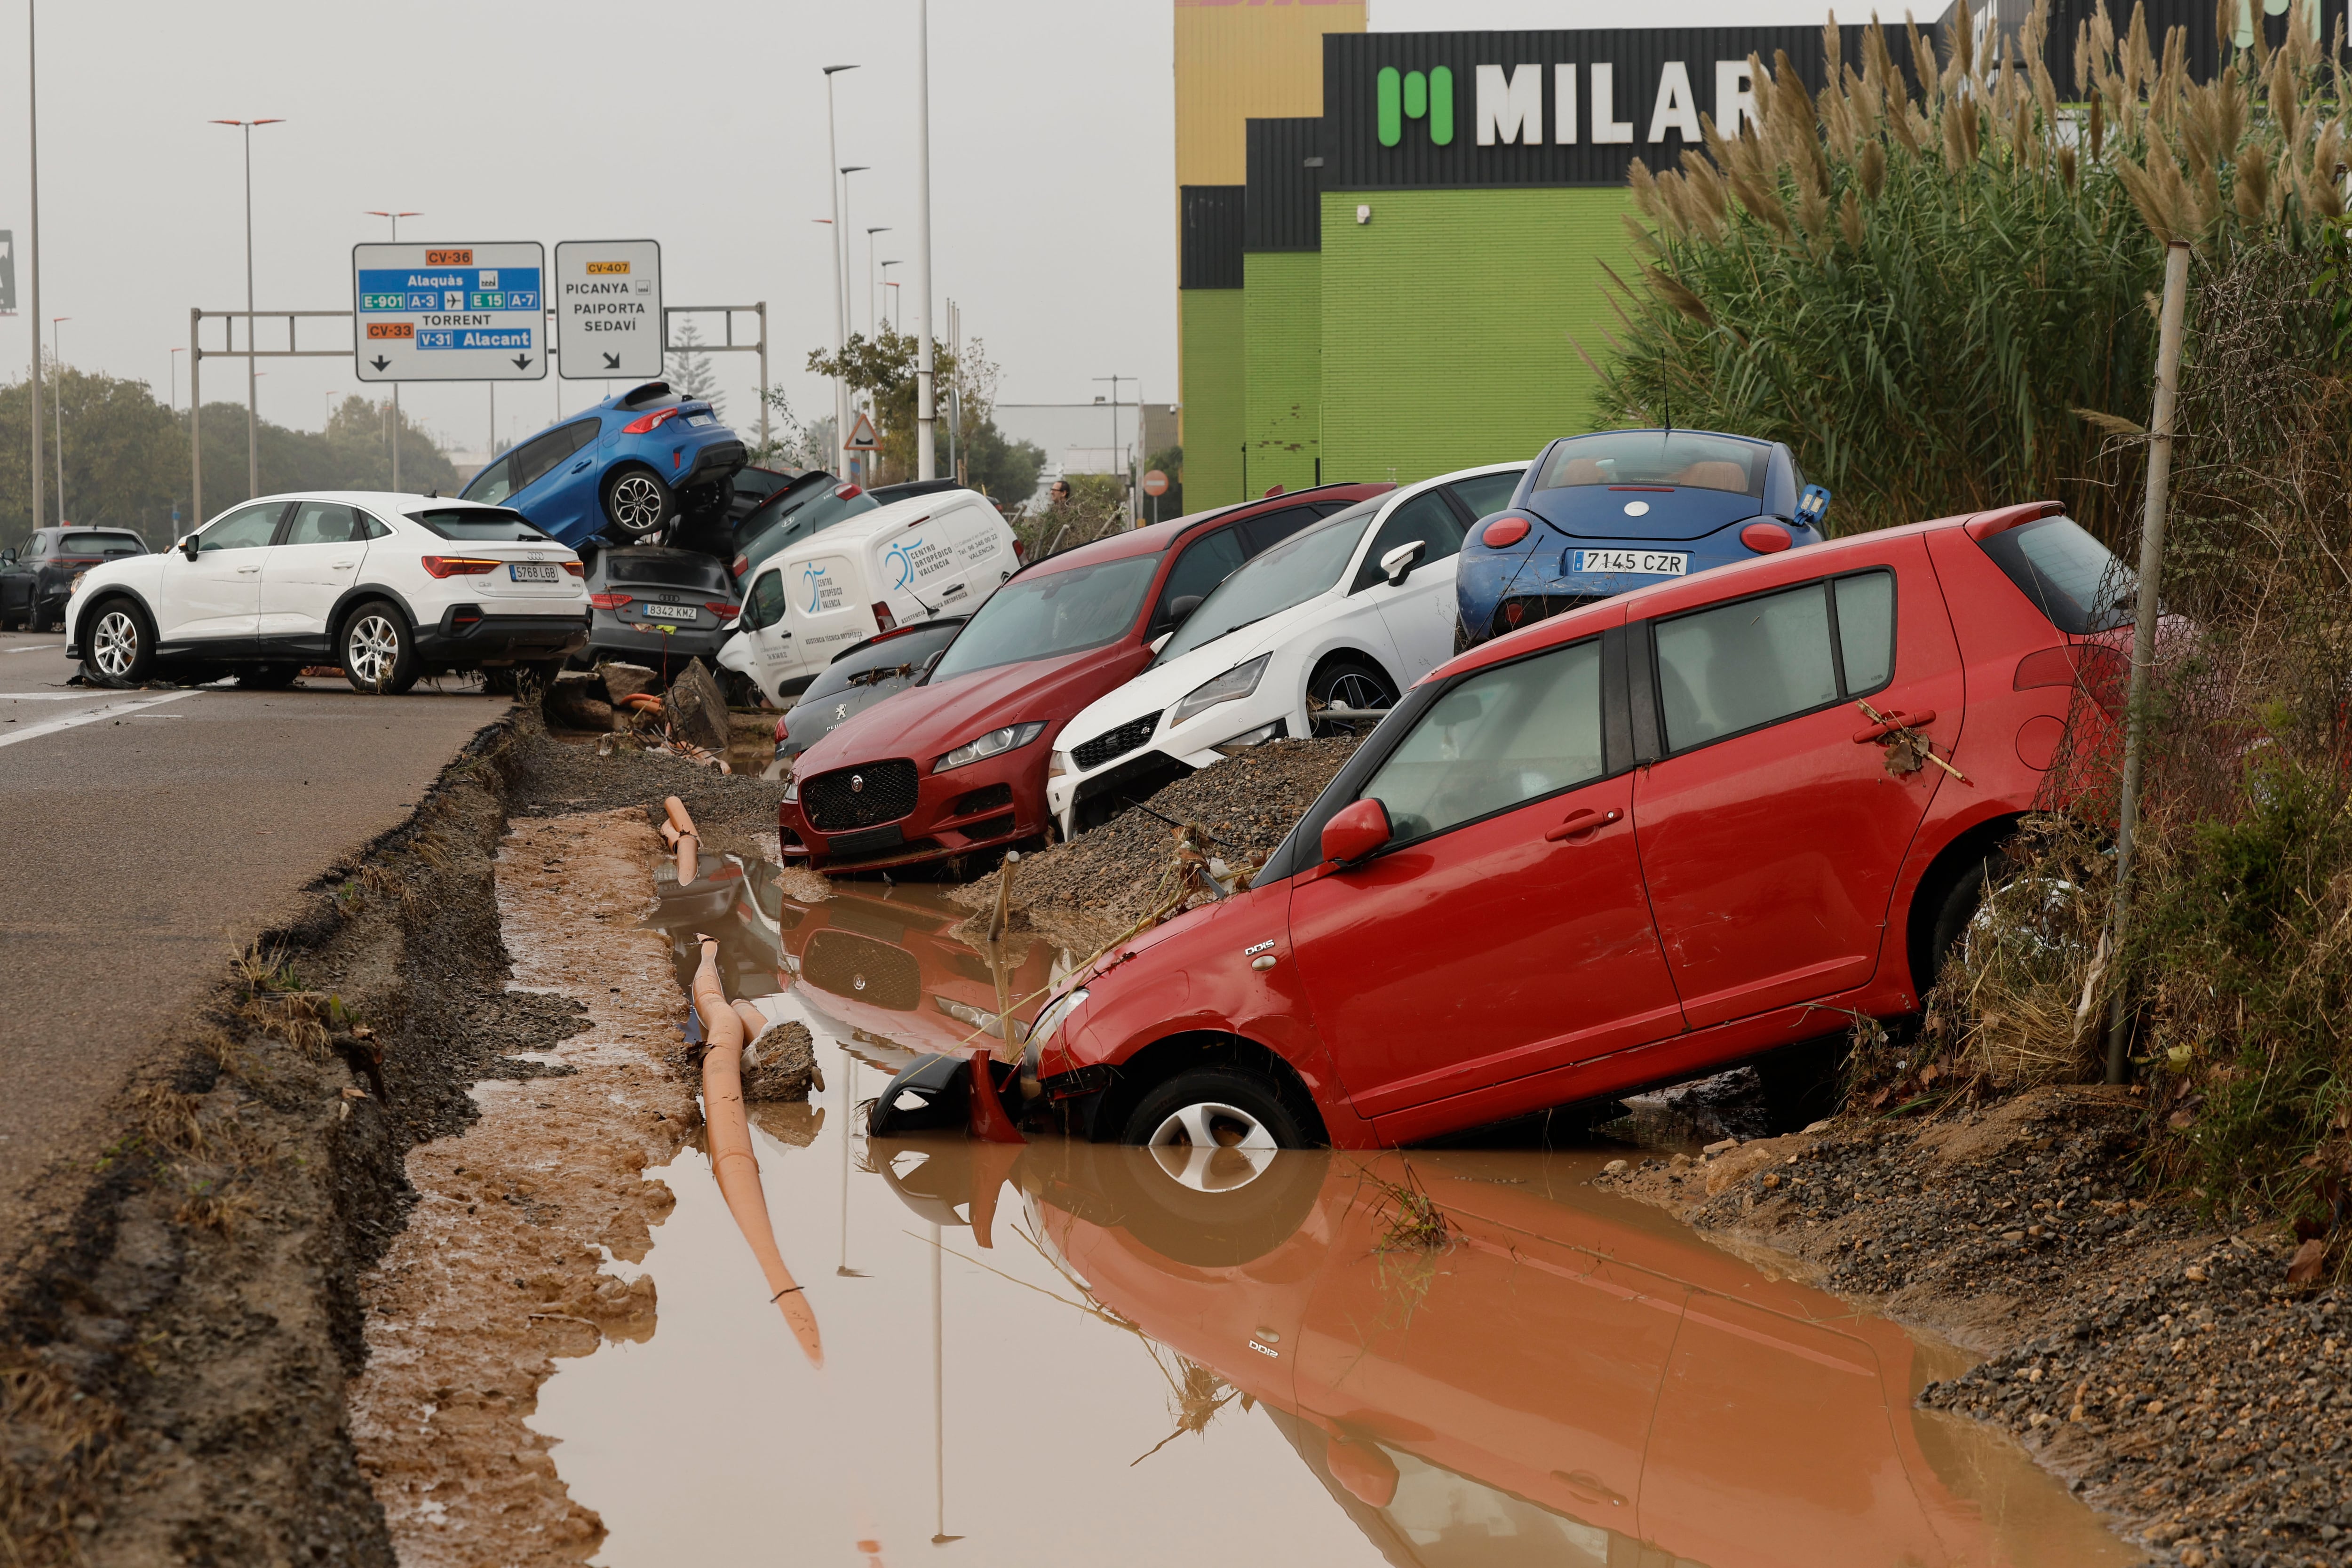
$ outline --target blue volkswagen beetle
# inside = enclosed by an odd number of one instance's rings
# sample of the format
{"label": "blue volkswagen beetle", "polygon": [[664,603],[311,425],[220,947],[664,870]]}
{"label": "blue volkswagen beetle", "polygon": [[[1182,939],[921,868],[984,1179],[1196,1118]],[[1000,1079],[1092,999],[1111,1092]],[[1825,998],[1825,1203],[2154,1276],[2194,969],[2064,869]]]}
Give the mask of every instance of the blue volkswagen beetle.
{"label": "blue volkswagen beetle", "polygon": [[1807,485],[1787,445],[1697,430],[1633,429],[1556,439],[1528,468],[1507,508],[1475,525],[1461,552],[1457,575],[1458,648],[1637,586],[1818,542],[1829,492]]}
{"label": "blue volkswagen beetle", "polygon": [[726,517],[733,476],[748,460],[744,444],[706,401],[681,396],[662,381],[635,387],[515,446],[479,470],[460,492],[462,499],[510,507],[555,540],[576,548],[599,535],[613,543],[656,543],[673,522]]}

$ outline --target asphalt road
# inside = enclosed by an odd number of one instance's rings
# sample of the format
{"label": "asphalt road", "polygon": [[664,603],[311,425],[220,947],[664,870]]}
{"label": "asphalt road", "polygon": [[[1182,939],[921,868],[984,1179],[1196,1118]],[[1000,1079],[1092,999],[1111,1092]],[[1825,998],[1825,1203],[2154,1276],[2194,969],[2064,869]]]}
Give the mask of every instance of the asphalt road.
{"label": "asphalt road", "polygon": [[99,1110],[145,1051],[224,971],[232,952],[293,910],[298,891],[338,859],[402,821],[444,766],[509,704],[448,679],[446,693],[424,684],[404,698],[362,697],[340,680],[312,680],[278,693],[234,689],[123,692],[69,686],[60,635],[0,634],[0,1254],[11,1252],[37,1203],[31,1184],[51,1156],[77,1151]]}

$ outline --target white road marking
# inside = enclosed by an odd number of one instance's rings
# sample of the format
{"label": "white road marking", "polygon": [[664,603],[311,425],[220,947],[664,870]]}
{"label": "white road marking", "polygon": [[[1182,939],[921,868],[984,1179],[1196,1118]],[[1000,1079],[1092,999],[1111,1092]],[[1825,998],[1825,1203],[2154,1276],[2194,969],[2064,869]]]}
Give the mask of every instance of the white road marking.
{"label": "white road marking", "polygon": [[45,692],[24,692],[0,691],[0,700],[84,700],[103,695],[102,688],[81,691]]}
{"label": "white road marking", "polygon": [[20,729],[0,733],[0,748],[5,746],[106,719],[117,719],[136,711],[180,700],[190,693],[184,690],[160,693],[108,704]]}

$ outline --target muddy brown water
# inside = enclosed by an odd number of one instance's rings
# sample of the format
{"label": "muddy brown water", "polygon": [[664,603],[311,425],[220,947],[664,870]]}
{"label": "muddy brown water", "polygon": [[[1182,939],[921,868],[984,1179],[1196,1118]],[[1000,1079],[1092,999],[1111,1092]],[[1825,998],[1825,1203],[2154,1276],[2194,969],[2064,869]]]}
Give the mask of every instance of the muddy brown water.
{"label": "muddy brown water", "polygon": [[[713,858],[695,886],[670,885],[649,923],[669,935],[684,985],[697,931],[719,936],[728,989],[813,1028],[828,1087],[807,1106],[753,1107],[754,1139],[779,1243],[824,1331],[824,1366],[813,1369],[781,1318],[699,1152],[652,1171],[677,1197],[643,1262],[607,1270],[657,1288],[655,1331],[562,1364],[529,1424],[554,1440],[558,1475],[609,1531],[597,1563],[1406,1563],[1435,1568],[1669,1568],[1681,1564],[2109,1564],[2143,1561],[2003,1436],[1912,1405],[1916,1388],[1967,1359],[1716,1247],[1654,1209],[1603,1195],[1586,1183],[1611,1149],[1217,1156],[1200,1165],[1048,1139],[1013,1150],[951,1140],[869,1141],[853,1113],[912,1052],[956,1047],[1066,971],[1071,955],[1036,945],[990,960],[945,933],[969,912],[920,888],[852,885],[814,905],[790,900],[772,868]],[[1446,1220],[1444,1245],[1417,1247],[1399,1237],[1402,1194],[1417,1188]]]}

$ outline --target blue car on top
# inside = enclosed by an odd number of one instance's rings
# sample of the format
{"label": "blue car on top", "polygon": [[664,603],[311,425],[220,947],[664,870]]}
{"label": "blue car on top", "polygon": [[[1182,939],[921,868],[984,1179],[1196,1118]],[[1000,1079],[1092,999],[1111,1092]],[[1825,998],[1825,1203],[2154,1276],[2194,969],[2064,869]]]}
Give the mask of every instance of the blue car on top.
{"label": "blue car on top", "polygon": [[1462,549],[1457,574],[1457,650],[1570,609],[1661,580],[1815,542],[1830,493],[1806,484],[1787,445],[1697,430],[1635,428],[1555,439],[1529,467],[1507,508],[1475,525]]}
{"label": "blue car on top", "polygon": [[510,507],[555,540],[576,548],[599,536],[613,543],[655,543],[674,522],[726,517],[732,477],[747,461],[745,443],[719,419],[710,403],[678,395],[663,381],[637,386],[514,446],[478,472],[460,493],[462,499]]}

